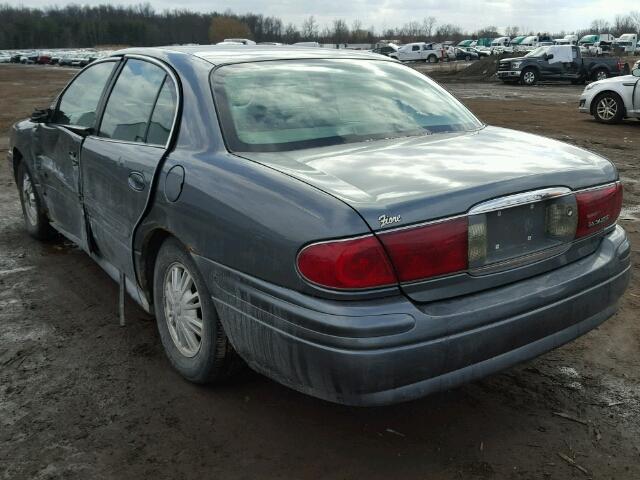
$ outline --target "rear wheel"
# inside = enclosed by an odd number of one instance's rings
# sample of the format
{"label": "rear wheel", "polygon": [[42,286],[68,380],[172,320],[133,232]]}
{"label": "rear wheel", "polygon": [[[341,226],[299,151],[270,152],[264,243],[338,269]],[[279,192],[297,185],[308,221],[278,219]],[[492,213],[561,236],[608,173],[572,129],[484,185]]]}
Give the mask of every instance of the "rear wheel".
{"label": "rear wheel", "polygon": [[196,383],[209,383],[221,381],[229,377],[238,370],[242,363],[230,344],[218,316],[203,278],[191,256],[176,239],[168,239],[163,244],[158,254],[154,271],[154,305],[159,333],[166,354],[174,368],[185,378]]}
{"label": "rear wheel", "polygon": [[593,79],[596,81],[607,79],[609,76],[607,70],[603,69],[599,69],[595,71],[593,75]]}
{"label": "rear wheel", "polygon": [[527,69],[522,72],[521,77],[521,83],[526,86],[534,86],[538,81],[538,74],[536,70],[534,69]]}
{"label": "rear wheel", "polygon": [[612,124],[621,122],[624,117],[624,104],[620,96],[612,92],[606,92],[597,97],[594,102],[593,115],[596,120],[602,123]]}
{"label": "rear wheel", "polygon": [[18,187],[25,225],[27,232],[33,237],[40,240],[45,240],[54,236],[55,232],[51,226],[47,216],[37,192],[33,178],[29,170],[23,162],[18,165],[17,172]]}

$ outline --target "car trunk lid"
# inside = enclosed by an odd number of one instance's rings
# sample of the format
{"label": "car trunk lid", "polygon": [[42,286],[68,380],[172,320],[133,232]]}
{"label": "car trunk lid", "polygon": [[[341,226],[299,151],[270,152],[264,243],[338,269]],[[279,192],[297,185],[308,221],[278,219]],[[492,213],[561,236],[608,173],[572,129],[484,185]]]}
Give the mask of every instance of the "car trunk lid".
{"label": "car trunk lid", "polygon": [[[273,168],[316,187],[342,200],[356,210],[380,238],[397,229],[409,228],[459,216],[468,216],[470,231],[483,231],[487,245],[485,258],[469,258],[468,276],[495,274],[521,266],[511,260],[526,258],[532,263],[540,260],[540,253],[566,250],[572,239],[561,235],[548,235],[550,204],[561,215],[574,214],[576,206],[573,191],[617,180],[617,174],[612,164],[601,157],[570,145],[528,134],[494,127],[487,127],[477,132],[436,135],[325,147],[288,152],[244,153],[240,155]],[[438,297],[450,295],[443,290],[434,289],[432,280],[423,287],[404,288],[410,297],[423,302],[434,298],[424,290],[439,291]],[[474,242],[470,232],[469,241]]]}

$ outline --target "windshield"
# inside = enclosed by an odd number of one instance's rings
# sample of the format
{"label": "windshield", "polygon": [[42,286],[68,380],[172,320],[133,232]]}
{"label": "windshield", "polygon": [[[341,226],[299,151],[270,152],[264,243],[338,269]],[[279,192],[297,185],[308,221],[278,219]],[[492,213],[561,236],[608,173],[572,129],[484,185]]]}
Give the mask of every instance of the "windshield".
{"label": "windshield", "polygon": [[548,51],[548,47],[539,47],[525,55],[525,57],[542,57]]}
{"label": "windshield", "polygon": [[327,59],[260,62],[230,65],[219,68],[212,75],[212,83],[223,131],[228,147],[233,151],[280,151],[389,138],[475,130],[483,126],[471,113],[446,91],[411,68],[387,61]]}

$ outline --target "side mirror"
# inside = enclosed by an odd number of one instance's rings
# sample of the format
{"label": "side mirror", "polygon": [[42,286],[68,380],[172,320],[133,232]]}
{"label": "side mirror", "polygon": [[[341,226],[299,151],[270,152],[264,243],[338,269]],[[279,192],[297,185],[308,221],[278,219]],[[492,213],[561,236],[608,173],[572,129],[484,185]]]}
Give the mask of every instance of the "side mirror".
{"label": "side mirror", "polygon": [[552,59],[554,58],[554,54],[546,54],[545,57],[547,61]]}
{"label": "side mirror", "polygon": [[637,68],[632,71],[632,75],[636,77],[640,77],[640,68]]}
{"label": "side mirror", "polygon": [[47,108],[45,109],[35,109],[31,115],[30,120],[35,123],[45,123],[49,121],[52,113],[51,109]]}

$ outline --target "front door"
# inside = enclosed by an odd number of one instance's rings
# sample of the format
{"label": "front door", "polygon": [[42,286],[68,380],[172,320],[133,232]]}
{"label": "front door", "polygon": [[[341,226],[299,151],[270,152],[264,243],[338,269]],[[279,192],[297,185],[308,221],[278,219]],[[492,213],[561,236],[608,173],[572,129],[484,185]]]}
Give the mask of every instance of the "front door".
{"label": "front door", "polygon": [[84,202],[94,241],[100,255],[130,278],[135,278],[132,250],[132,238],[135,228],[147,205],[156,171],[166,151],[175,116],[177,100],[176,85],[166,70],[158,64],[136,58],[128,58],[122,68],[106,103],[97,135],[88,137],[83,144],[81,168]]}
{"label": "front door", "polygon": [[36,131],[35,164],[38,177],[40,181],[44,200],[51,220],[56,228],[83,248],[87,248],[87,239],[80,192],[80,165],[81,147],[85,136],[95,125],[97,109],[106,86],[118,61],[96,63],[79,74],[65,90],[58,101],[50,122],[39,125]]}

